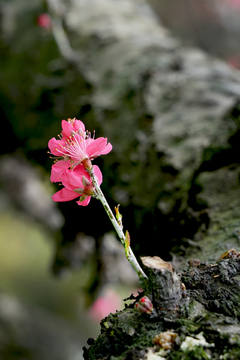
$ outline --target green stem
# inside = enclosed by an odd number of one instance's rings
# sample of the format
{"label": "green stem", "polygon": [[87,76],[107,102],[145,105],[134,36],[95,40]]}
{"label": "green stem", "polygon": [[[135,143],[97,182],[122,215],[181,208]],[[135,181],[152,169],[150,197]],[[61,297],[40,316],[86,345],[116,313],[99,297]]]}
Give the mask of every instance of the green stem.
{"label": "green stem", "polygon": [[[89,175],[90,175],[95,188],[96,193],[96,197],[100,200],[109,218],[112,223],[115,230],[119,237],[121,242],[125,249],[125,236],[123,232],[122,228],[117,221],[104,195],[101,190],[100,186],[98,184],[96,177],[95,177],[93,169],[89,170],[88,169]],[[131,264],[138,275],[139,277],[140,282],[145,281],[143,280],[148,278],[140,266],[130,246],[129,245],[127,251],[125,251],[127,259]]]}

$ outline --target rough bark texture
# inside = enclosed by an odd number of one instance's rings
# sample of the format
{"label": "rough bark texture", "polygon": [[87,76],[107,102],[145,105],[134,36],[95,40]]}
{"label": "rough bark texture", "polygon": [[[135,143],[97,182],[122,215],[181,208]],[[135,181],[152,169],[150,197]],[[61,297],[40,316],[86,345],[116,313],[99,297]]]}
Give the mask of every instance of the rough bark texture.
{"label": "rough bark texture", "polygon": [[[136,312],[132,306],[103,320],[101,334],[85,354],[85,359],[143,359],[145,355],[152,360],[156,355],[151,352],[154,336],[172,329],[178,334],[172,350],[160,354],[167,359],[209,359],[209,354],[215,359],[238,359],[240,351],[238,316],[239,283],[237,277],[239,273],[239,257],[216,261],[226,250],[239,247],[240,215],[239,157],[240,143],[240,75],[238,71],[198,50],[184,48],[163,29],[145,3],[139,0],[69,0],[65,8],[61,1],[58,8],[49,0],[50,9],[55,25],[55,33],[61,53],[61,58],[49,63],[47,76],[39,75],[33,82],[39,97],[47,93],[54,104],[51,114],[81,117],[99,130],[98,135],[107,136],[113,145],[114,151],[103,160],[102,170],[105,175],[104,190],[111,201],[124,207],[123,216],[124,225],[130,232],[133,248],[135,241],[139,246],[139,253],[149,255],[159,255],[166,260],[170,260],[169,251],[178,253],[173,256],[173,263],[177,270],[182,272],[179,277],[185,284],[189,301],[188,311],[170,313],[166,316],[158,312],[156,317]],[[69,216],[70,225],[66,222],[65,238],[56,257],[57,267],[64,266],[64,254],[61,250],[71,237],[79,231],[79,217]],[[18,47],[16,22],[7,20],[7,5],[5,4],[4,38],[17,52]],[[144,291],[150,296],[150,288],[158,294],[151,299],[155,304],[162,300],[154,284],[158,284],[165,290],[163,273],[157,270]],[[9,75],[0,80],[1,90],[10,103],[15,103],[18,91],[7,85]],[[187,336],[196,337],[202,330],[205,340],[192,347],[183,345]],[[83,230],[92,231],[94,236],[97,227],[92,226],[92,208],[86,217],[91,223],[82,221]],[[191,263],[200,265],[183,273],[187,257],[200,259]],[[28,117],[22,116],[18,132],[23,135]],[[30,7],[28,0],[18,24],[23,24]],[[32,111],[43,103],[35,97],[27,110]],[[167,274],[168,292],[172,291],[171,271]],[[178,286],[175,299],[186,301]],[[51,39],[48,46],[49,53],[56,50]],[[61,19],[66,30],[66,39],[62,35]],[[20,104],[24,102],[29,89],[23,97],[21,91]],[[31,51],[25,57],[31,64]],[[49,127],[46,132],[49,137]]]}
{"label": "rough bark texture", "polygon": [[[215,203],[209,204],[210,198],[201,201],[201,189],[207,194],[210,190],[207,186],[213,186],[215,192],[221,185],[218,173],[225,172],[225,177],[233,178],[236,171],[233,165],[239,161],[239,116],[238,103],[240,95],[239,85],[240,79],[239,72],[195,49],[187,49],[180,46],[159,24],[143,2],[137,1],[91,1],[72,1],[66,13],[65,19],[73,48],[78,50],[81,56],[78,64],[81,72],[92,86],[89,96],[85,98],[86,103],[90,104],[97,121],[114,146],[114,153],[105,158],[103,170],[111,185],[107,190],[108,194],[113,200],[126,208],[125,226],[129,229],[131,236],[140,246],[142,253],[156,256],[156,247],[162,247],[158,250],[160,256],[166,259],[170,259],[168,254],[174,245],[184,244],[189,247],[188,239],[193,240],[198,231],[198,237],[210,226],[210,231],[214,223]],[[237,246],[231,231],[224,236],[233,240],[233,246]],[[214,177],[215,187],[211,180],[206,183],[208,176]],[[236,177],[236,188],[239,183]],[[225,242],[226,251],[229,245]],[[161,246],[163,239],[165,246]]]}
{"label": "rough bark texture", "polygon": [[[240,271],[239,252],[232,250],[213,264],[200,263],[197,259],[190,261],[188,269],[177,276],[176,282],[183,282],[187,288],[185,293],[179,285],[177,293],[182,295],[176,298],[176,288],[168,274],[172,273],[171,264],[166,263],[164,271],[159,270],[159,266],[149,266],[151,276],[146,286],[145,294],[149,295],[149,288],[151,288],[150,294],[154,307],[154,314],[139,313],[133,308],[133,304],[127,306],[125,310],[110,315],[101,321],[101,332],[96,340],[89,339],[89,349],[85,348],[84,355],[85,360],[100,359],[122,360],[139,359],[155,360],[160,359],[187,359],[191,360],[204,359],[238,359],[240,354],[239,302],[240,298]],[[153,257],[150,263],[162,262],[161,258]],[[165,286],[161,290],[155,284],[165,282]],[[178,307],[180,298],[183,303],[181,308]],[[165,301],[168,295],[168,302]]]}
{"label": "rough bark texture", "polygon": [[147,274],[148,278],[144,286],[145,292],[147,296],[151,299],[158,315],[164,316],[168,316],[170,314],[177,317],[184,312],[183,308],[187,306],[187,301],[185,298],[184,291],[185,291],[182,283],[171,264],[164,261],[158,257],[144,257],[141,259]]}
{"label": "rough bark texture", "polygon": [[[104,132],[113,143],[115,151],[114,158],[109,155],[104,165],[112,169],[114,184],[111,190],[111,196],[115,201],[127,206],[131,203],[138,209],[137,215],[133,220],[134,228],[129,228],[142,247],[142,251],[156,253],[156,244],[160,245],[160,253],[165,254],[170,248],[161,246],[161,242],[175,239],[176,244],[183,243],[183,253],[187,251],[187,257],[199,247],[202,253],[199,257],[201,261],[215,260],[229,248],[238,246],[239,209],[239,164],[239,72],[195,49],[184,49],[156,23],[153,16],[145,12],[145,5],[139,2],[129,2],[119,1],[114,3],[107,1],[102,2],[96,1],[87,2],[83,1],[72,2],[70,10],[66,15],[66,23],[71,33],[72,46],[76,49],[85,49],[80,62],[85,76],[93,86],[89,100],[96,117]],[[152,300],[163,313],[157,312],[157,317],[137,313],[131,306],[103,320],[101,334],[85,354],[85,359],[153,359],[159,346],[153,346],[154,336],[173,329],[178,336],[172,349],[158,354],[168,359],[200,359],[215,358],[238,359],[239,352],[238,300],[239,296],[238,271],[238,258],[220,260],[215,267],[205,263],[179,276],[186,285],[189,306],[176,317],[176,309],[170,308],[167,317],[164,309],[165,303],[154,284],[160,284],[160,288],[175,293],[172,280],[157,271],[146,286],[145,292]],[[194,346],[183,346],[187,336],[195,338],[202,332],[205,340]],[[187,259],[174,258],[177,267],[182,269]],[[97,22],[96,27],[88,24]],[[85,14],[81,18],[75,14]],[[148,223],[150,213],[153,217]]]}

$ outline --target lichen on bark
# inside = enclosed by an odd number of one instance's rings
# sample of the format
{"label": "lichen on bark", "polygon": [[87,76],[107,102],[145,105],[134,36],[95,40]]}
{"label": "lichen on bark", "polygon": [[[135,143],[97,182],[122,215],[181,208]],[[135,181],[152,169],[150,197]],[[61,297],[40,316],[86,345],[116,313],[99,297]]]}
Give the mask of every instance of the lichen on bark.
{"label": "lichen on bark", "polygon": [[[167,263],[156,257],[143,259],[144,269],[148,268],[149,281],[143,294],[151,296],[155,311],[153,315],[140,313],[135,310],[132,303],[123,310],[112,314],[101,321],[101,332],[96,340],[89,340],[90,347],[83,352],[85,360],[98,359],[124,360],[137,359],[155,359],[154,355],[173,360],[180,359],[189,359],[193,360],[202,359],[238,359],[240,352],[240,331],[239,320],[240,312],[238,307],[240,296],[240,253],[232,250],[213,264],[202,263],[192,260],[187,270],[177,275],[171,264]],[[173,343],[172,347],[165,349],[154,341],[156,335],[160,336],[166,333],[166,330],[176,334],[176,339]],[[183,290],[182,282],[186,285],[186,294]],[[155,285],[166,283],[164,288]]]}

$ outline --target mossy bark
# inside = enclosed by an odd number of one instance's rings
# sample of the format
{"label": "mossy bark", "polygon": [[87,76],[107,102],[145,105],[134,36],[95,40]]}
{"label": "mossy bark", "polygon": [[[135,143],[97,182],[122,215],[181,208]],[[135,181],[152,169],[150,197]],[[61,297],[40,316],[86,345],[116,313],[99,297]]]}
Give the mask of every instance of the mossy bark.
{"label": "mossy bark", "polygon": [[[79,59],[75,65],[81,75],[91,86],[90,92],[80,100],[90,105],[84,119],[99,125],[102,132],[113,143],[113,152],[103,159],[103,172],[105,176],[102,189],[115,204],[120,203],[123,210],[124,225],[129,231],[134,249],[133,240],[137,245],[137,255],[158,255],[167,260],[171,260],[170,252],[175,253],[181,248],[180,255],[184,254],[191,241],[197,240],[212,223],[213,212],[209,212],[209,203],[200,199],[200,190],[208,192],[208,185],[202,184],[202,175],[225,168],[225,176],[232,176],[234,163],[239,163],[239,124],[240,76],[238,71],[198,50],[182,47],[158,22],[145,3],[141,1],[123,1],[113,2],[109,0],[79,1],[71,0],[64,16],[68,36],[73,49],[79,53]],[[233,238],[226,245],[222,252],[237,245]],[[214,181],[218,181],[218,175]]]}
{"label": "mossy bark", "polygon": [[[142,1],[123,1],[116,2],[95,0],[90,2],[71,0],[65,15],[66,27],[73,47],[81,54],[77,67],[91,86],[90,95],[84,100],[92,107],[86,116],[94,116],[96,122],[114,145],[114,154],[104,160],[105,170],[110,169],[108,196],[125,207],[130,220],[125,224],[143,253],[169,257],[169,251],[175,252],[172,261],[180,275],[169,269],[166,274],[158,269],[149,272],[149,282],[145,284],[144,293],[150,298],[155,308],[156,316],[136,312],[133,305],[127,306],[125,310],[110,315],[101,322],[101,332],[89,349],[85,349],[85,359],[152,359],[160,347],[152,343],[155,336],[170,330],[178,335],[172,349],[157,354],[167,359],[239,359],[240,349],[238,317],[239,289],[239,260],[238,255],[218,260],[223,252],[239,245],[239,191],[240,77],[239,72],[195,49],[185,49],[159,25]],[[191,262],[187,270],[183,272],[187,259],[199,258]],[[185,344],[188,335],[193,345]],[[202,332],[204,340],[197,342]]]}
{"label": "mossy bark", "polygon": [[[240,293],[240,253],[232,250],[213,264],[200,263],[196,260],[189,262],[189,267],[182,273],[176,275],[170,263],[166,268],[160,270],[158,266],[148,268],[150,276],[143,295],[150,295],[155,310],[152,314],[140,313],[133,307],[134,303],[128,306],[123,310],[110,315],[101,321],[101,332],[96,340],[89,340],[90,347],[83,352],[85,360],[108,359],[116,360],[145,359],[170,359],[187,359],[191,360],[204,359],[238,359],[240,354],[240,330],[239,321],[240,313],[239,309]],[[156,338],[164,338],[169,331],[175,336],[174,341],[168,346],[164,343],[159,343]],[[162,262],[161,258],[149,258],[152,263]],[[165,283],[165,287],[155,286],[160,283]],[[173,282],[173,274],[177,277]]]}

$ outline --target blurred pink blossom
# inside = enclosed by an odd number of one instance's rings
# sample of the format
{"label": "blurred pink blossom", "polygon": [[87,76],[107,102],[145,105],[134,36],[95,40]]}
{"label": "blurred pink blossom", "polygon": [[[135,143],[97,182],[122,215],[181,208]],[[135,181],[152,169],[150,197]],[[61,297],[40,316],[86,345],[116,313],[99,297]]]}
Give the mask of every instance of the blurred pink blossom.
{"label": "blurred pink blossom", "polygon": [[230,6],[237,7],[235,8],[240,8],[240,0],[227,0],[226,3]]}
{"label": "blurred pink blossom", "polygon": [[117,292],[111,289],[108,289],[103,295],[99,296],[97,300],[95,301],[91,307],[89,312],[91,317],[98,322],[105,317],[110,313],[115,313],[116,311],[121,309],[121,301],[120,297]]}
{"label": "blurred pink blossom", "polygon": [[235,68],[238,69],[240,69],[240,54],[235,54],[237,55],[231,56],[231,57],[227,59],[227,61],[229,64],[230,65]]}
{"label": "blurred pink blossom", "polygon": [[37,21],[38,26],[46,29],[50,29],[51,27],[51,20],[50,16],[46,13],[43,13],[38,16]]}

